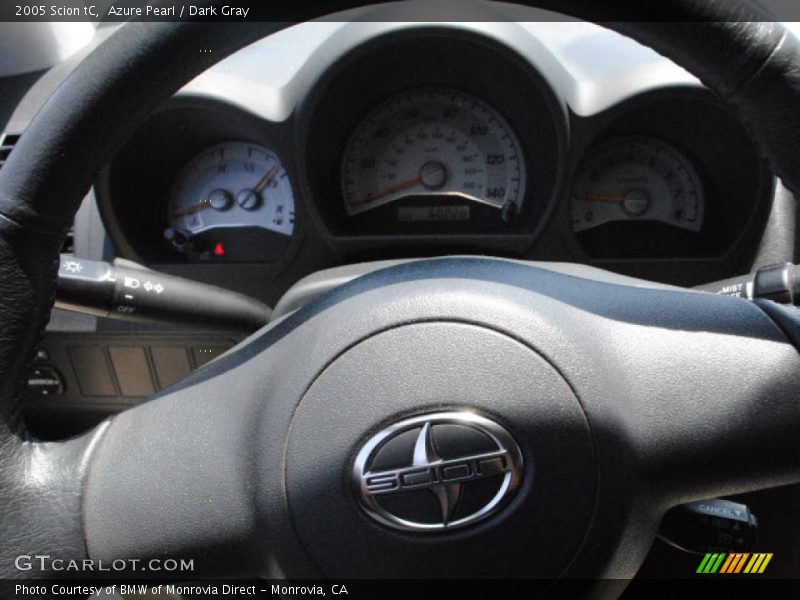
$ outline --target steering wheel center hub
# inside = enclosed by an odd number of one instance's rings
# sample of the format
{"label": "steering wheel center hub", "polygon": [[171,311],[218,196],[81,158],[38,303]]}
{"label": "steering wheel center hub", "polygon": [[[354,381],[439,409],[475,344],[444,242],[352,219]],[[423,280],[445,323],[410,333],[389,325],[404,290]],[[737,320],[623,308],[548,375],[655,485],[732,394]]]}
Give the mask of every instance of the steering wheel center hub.
{"label": "steering wheel center hub", "polygon": [[[365,511],[378,522],[403,531],[422,532],[438,532],[470,525],[490,516],[500,509],[516,492],[522,476],[523,460],[521,450],[511,434],[496,422],[468,410],[434,413],[402,420],[377,433],[362,448],[356,457],[353,472],[354,493]],[[472,497],[472,503],[464,502],[465,494]]]}
{"label": "steering wheel center hub", "polygon": [[[592,513],[596,478],[593,446],[586,418],[572,390],[557,371],[529,346],[486,327],[453,322],[428,322],[402,326],[370,336],[335,359],[310,387],[295,413],[287,446],[285,478],[291,514],[305,548],[326,575],[340,577],[426,576],[449,577],[558,577],[579,548]],[[375,561],[375,557],[392,555],[392,561]]]}

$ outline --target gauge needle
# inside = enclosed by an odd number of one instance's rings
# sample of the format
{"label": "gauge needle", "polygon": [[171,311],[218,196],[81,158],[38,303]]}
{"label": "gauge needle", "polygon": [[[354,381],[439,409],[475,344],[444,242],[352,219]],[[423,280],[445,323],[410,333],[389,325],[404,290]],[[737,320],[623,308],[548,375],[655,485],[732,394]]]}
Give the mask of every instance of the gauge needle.
{"label": "gauge needle", "polygon": [[174,217],[179,217],[189,215],[199,211],[211,205],[210,203],[210,199],[205,199],[195,204],[185,208],[178,210],[173,213]]}
{"label": "gauge needle", "polygon": [[[211,205],[211,200],[208,198],[192,205],[174,212],[174,216],[175,218],[192,214],[206,208]],[[267,185],[278,170],[278,165],[274,165],[256,184],[252,189],[256,193],[260,193]]]}
{"label": "gauge needle", "polygon": [[370,193],[365,195],[361,199],[354,203],[354,205],[358,205],[367,203],[415,186],[421,183],[422,179],[418,176],[412,179],[383,189],[379,191]]}
{"label": "gauge needle", "polygon": [[252,191],[258,194],[266,187],[276,173],[278,169],[278,165],[276,164],[260,179],[252,189]]}
{"label": "gauge needle", "polygon": [[604,202],[617,203],[621,203],[625,201],[625,196],[621,195],[596,194],[592,193],[586,193],[584,196],[584,200],[589,201]]}

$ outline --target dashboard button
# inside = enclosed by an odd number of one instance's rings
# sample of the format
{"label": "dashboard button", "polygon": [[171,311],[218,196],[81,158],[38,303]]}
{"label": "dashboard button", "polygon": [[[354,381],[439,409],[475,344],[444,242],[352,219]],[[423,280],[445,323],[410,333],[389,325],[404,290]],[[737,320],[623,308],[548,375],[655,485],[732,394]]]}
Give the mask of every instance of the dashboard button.
{"label": "dashboard button", "polygon": [[156,391],[149,368],[145,348],[137,346],[110,346],[108,350],[120,390],[124,397],[146,397],[151,395]]}
{"label": "dashboard button", "polygon": [[58,395],[64,392],[63,378],[57,369],[51,366],[37,366],[30,370],[26,383],[26,388],[29,393],[40,396]]}
{"label": "dashboard button", "polygon": [[114,397],[118,395],[103,348],[99,346],[90,346],[82,345],[68,347],[68,354],[81,391],[84,396],[95,397]]}
{"label": "dashboard button", "polygon": [[190,373],[191,367],[186,347],[164,346],[153,346],[150,350],[160,390],[178,381]]}

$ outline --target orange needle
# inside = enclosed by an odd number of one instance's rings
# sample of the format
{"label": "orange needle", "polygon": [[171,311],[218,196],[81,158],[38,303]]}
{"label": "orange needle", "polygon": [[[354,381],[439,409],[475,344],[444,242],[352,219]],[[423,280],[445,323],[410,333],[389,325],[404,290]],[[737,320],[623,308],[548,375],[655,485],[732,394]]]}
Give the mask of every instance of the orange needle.
{"label": "orange needle", "polygon": [[[194,205],[179,210],[174,213],[174,217],[179,217],[192,214],[210,206],[210,199],[206,199]],[[278,165],[276,164],[260,179],[252,189],[254,192],[259,193],[263,190],[278,170]]]}
{"label": "orange needle", "polygon": [[260,179],[252,189],[252,191],[256,193],[260,193],[266,186],[270,181],[278,169],[278,165],[276,164]]}
{"label": "orange needle", "polygon": [[199,211],[209,206],[210,206],[210,199],[206,199],[196,204],[174,212],[174,217],[179,217],[189,215]]}
{"label": "orange needle", "polygon": [[625,196],[621,195],[606,195],[602,194],[586,193],[584,197],[585,201],[609,202],[614,203],[621,203],[625,201]]}
{"label": "orange needle", "polygon": [[421,177],[419,176],[412,179],[383,189],[377,192],[369,193],[353,204],[358,205],[373,201],[394,193],[413,187],[421,182]]}

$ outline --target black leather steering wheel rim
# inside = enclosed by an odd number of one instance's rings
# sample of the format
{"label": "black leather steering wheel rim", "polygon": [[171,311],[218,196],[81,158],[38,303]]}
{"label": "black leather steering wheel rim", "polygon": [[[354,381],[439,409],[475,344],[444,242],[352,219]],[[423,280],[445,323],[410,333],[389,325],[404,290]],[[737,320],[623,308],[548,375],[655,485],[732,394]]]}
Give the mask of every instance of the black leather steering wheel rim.
{"label": "black leather steering wheel rim", "polygon": [[[30,440],[17,416],[15,405],[22,376],[44,329],[52,302],[58,252],[65,230],[101,166],[158,104],[197,74],[248,43],[283,27],[288,23],[248,24],[234,28],[195,23],[128,24],[89,56],[62,84],[30,125],[0,174],[0,273],[2,277],[0,356],[0,501],[2,530],[9,535],[0,554],[0,575],[20,576],[13,568],[13,556],[35,544],[76,558],[87,553],[84,526],[86,472],[98,446],[105,444],[106,425],[74,441],[46,444]],[[800,148],[795,138],[800,128],[800,74],[798,42],[779,25],[767,21],[745,1],[697,3],[685,0],[663,4],[674,23],[611,23],[607,25],[650,46],[685,67],[730,103],[762,148],[774,171],[794,193],[800,191]],[[601,18],[593,2],[573,0],[567,2],[543,1],[529,3],[594,21]],[[342,2],[292,9],[283,16],[288,21],[301,21],[360,3]],[[196,53],[198,45],[214,45],[214,55]]]}

